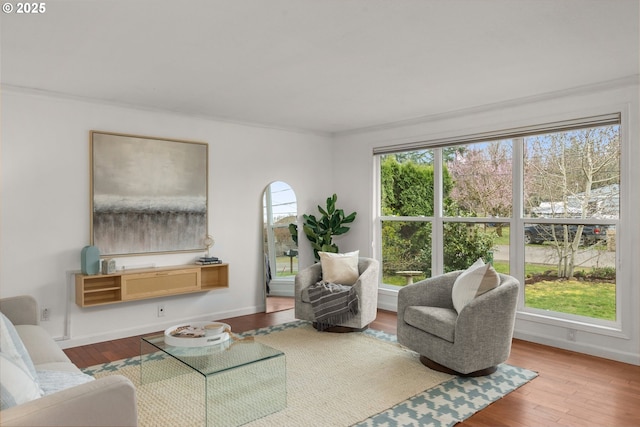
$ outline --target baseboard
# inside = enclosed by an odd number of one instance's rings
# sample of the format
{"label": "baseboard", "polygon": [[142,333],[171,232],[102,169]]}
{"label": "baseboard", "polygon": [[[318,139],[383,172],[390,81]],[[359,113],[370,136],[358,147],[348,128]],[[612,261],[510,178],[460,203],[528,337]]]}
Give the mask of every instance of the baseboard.
{"label": "baseboard", "polygon": [[230,318],[264,312],[265,306],[259,307],[255,306],[236,310],[182,318],[168,320],[164,322],[148,324],[99,334],[74,337],[67,337],[57,340],[58,345],[63,349],[92,344],[139,335],[150,334],[170,327],[178,324],[197,321],[201,321]]}
{"label": "baseboard", "polygon": [[293,283],[282,283],[272,282],[269,287],[270,289],[269,296],[273,296],[292,297],[294,296],[294,288]]}
{"label": "baseboard", "polygon": [[397,312],[397,302],[398,292],[397,290],[383,289],[378,289],[378,301],[377,308],[385,310],[395,312]]}
{"label": "baseboard", "polygon": [[608,348],[599,347],[591,344],[578,342],[572,342],[534,334],[515,331],[514,338],[561,349],[589,355],[640,366],[640,355]]}

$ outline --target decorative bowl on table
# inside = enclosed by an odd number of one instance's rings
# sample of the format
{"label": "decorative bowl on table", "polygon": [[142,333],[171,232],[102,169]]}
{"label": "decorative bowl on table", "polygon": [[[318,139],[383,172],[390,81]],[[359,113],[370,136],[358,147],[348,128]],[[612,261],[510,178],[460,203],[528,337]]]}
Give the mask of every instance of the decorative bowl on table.
{"label": "decorative bowl on table", "polygon": [[165,330],[164,337],[165,343],[172,346],[183,347],[200,347],[214,345],[223,343],[229,340],[230,336],[228,331],[232,330],[227,323],[203,321],[201,322],[192,322],[188,324],[173,326]]}

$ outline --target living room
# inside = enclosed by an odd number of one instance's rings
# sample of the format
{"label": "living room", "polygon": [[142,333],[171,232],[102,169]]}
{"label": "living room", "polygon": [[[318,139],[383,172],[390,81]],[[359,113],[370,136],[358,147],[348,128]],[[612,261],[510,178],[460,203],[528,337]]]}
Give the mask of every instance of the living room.
{"label": "living room", "polygon": [[[192,10],[176,14],[170,2],[46,2],[46,14],[33,15],[2,14],[2,162],[0,286],[1,296],[32,295],[48,312],[48,320],[40,322],[63,349],[156,331],[180,322],[208,318],[223,319],[263,312],[262,195],[269,182],[285,181],[295,190],[299,214],[312,212],[332,193],[338,193],[340,208],[359,214],[349,233],[339,239],[341,251],[361,250],[362,255],[376,257],[375,227],[377,219],[373,151],[378,148],[445,139],[618,112],[623,130],[622,188],[618,244],[618,327],[604,331],[582,330],[575,341],[566,340],[568,326],[521,315],[516,322],[515,337],[636,365],[640,365],[640,301],[638,251],[640,229],[635,225],[640,198],[632,183],[640,182],[640,172],[632,166],[640,162],[638,2],[634,0],[542,3],[489,1],[480,6],[467,2],[401,2],[403,9],[384,4],[355,1],[348,4],[279,1],[275,7],[246,2],[191,3]],[[163,299],[165,315],[158,318],[156,299],[81,309],[75,302],[74,276],[80,269],[81,249],[90,243],[90,158],[89,131],[93,130],[208,143],[209,151],[208,188],[209,233],[216,239],[211,252],[229,264],[229,289]],[[167,265],[192,263],[202,252],[116,257],[117,266]],[[395,311],[397,293],[384,288],[379,291],[379,309]],[[310,266],[314,258],[310,246],[300,244],[299,266]],[[537,34],[534,38],[523,35],[524,28]]]}

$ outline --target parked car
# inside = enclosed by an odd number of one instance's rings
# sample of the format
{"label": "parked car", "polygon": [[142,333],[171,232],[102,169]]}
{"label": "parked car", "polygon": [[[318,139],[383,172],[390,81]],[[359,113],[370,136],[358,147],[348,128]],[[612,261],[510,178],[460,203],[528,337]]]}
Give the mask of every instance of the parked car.
{"label": "parked car", "polygon": [[[531,224],[524,227],[525,239],[525,244],[541,244],[548,241],[562,240],[564,237],[565,226],[569,234],[569,239],[573,240],[579,225],[541,224]],[[606,226],[592,225],[583,225],[581,240],[581,244],[591,246],[607,239]],[[555,229],[555,238],[554,236]]]}

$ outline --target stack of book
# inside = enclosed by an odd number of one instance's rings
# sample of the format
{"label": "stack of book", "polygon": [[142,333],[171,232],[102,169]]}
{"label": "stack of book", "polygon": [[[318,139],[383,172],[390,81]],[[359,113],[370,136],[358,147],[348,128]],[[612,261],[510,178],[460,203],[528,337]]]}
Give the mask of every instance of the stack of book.
{"label": "stack of book", "polygon": [[196,262],[196,264],[203,265],[215,264],[219,264],[223,261],[217,257],[205,256],[199,258]]}

